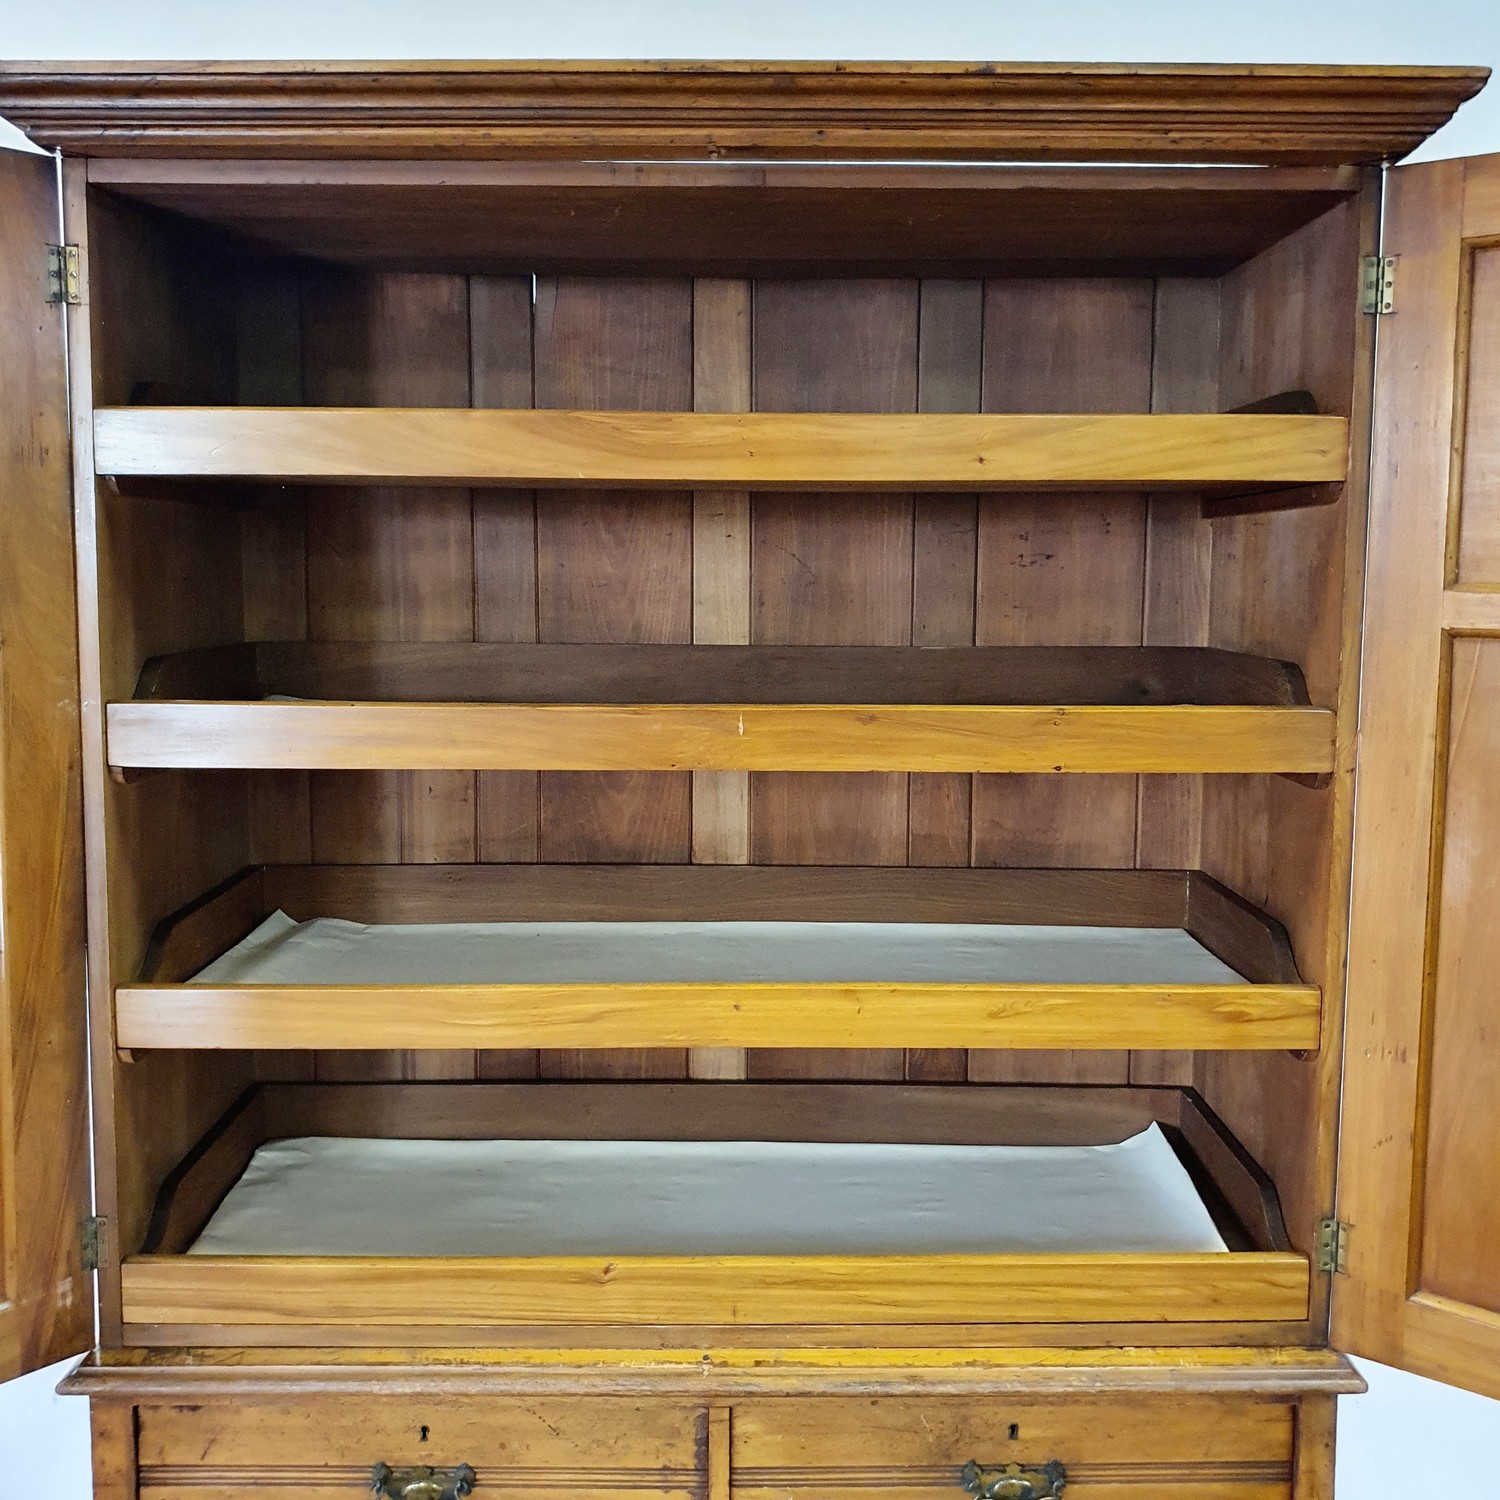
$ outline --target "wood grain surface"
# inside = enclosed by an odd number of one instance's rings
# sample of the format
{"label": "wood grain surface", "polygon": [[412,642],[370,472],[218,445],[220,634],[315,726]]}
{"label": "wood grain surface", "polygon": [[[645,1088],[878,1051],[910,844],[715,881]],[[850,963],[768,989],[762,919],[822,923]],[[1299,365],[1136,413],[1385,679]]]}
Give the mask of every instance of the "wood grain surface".
{"label": "wood grain surface", "polygon": [[8,152],[0,160],[0,255],[10,269],[0,281],[0,362],[5,369],[6,397],[0,404],[0,666],[0,961],[0,1380],[49,1363],[88,1345],[92,1319],[91,1279],[82,1269],[77,1230],[89,1202],[87,1067],[85,1035],[84,912],[77,626],[73,594],[71,487],[63,314],[46,300],[46,246],[55,236],[59,208],[54,164]]}
{"label": "wood grain surface", "polygon": [[1500,615],[1488,577],[1497,367],[1485,348],[1494,319],[1490,246],[1500,234],[1500,163],[1488,157],[1436,163],[1401,173],[1394,185],[1389,226],[1417,290],[1390,350],[1390,376],[1377,393],[1377,441],[1374,453],[1363,748],[1350,945],[1349,1032],[1339,1170],[1339,1213],[1352,1224],[1348,1277],[1335,1289],[1334,1336],[1352,1350],[1492,1396],[1500,1392],[1500,1280],[1496,1276],[1494,1195],[1475,1188],[1500,1139],[1496,1083],[1500,1068],[1491,984],[1497,803],[1495,776]]}
{"label": "wood grain surface", "polygon": [[276,985],[121,986],[116,993],[115,1021],[118,1044],[127,1048],[331,1049],[756,1047],[835,1048],[963,1047],[1312,1049],[1318,1045],[1322,1003],[1317,987],[1294,985],[1226,985],[758,983],[728,981],[714,984]]}
{"label": "wood grain surface", "polygon": [[1310,1267],[1304,1256],[1269,1252],[1235,1254],[808,1257],[676,1257],[480,1259],[253,1257],[132,1257],[122,1268],[126,1319],[134,1323],[383,1325],[560,1324],[985,1323],[1109,1322],[1125,1317],[1165,1322],[1286,1320],[1305,1315]]}
{"label": "wood grain surface", "polygon": [[86,155],[260,157],[572,158],[585,160],[706,159],[1052,160],[1375,163],[1406,154],[1482,85],[1488,70],[1468,68],[895,62],[608,61],[455,63],[9,62],[0,73],[0,109],[42,144]]}
{"label": "wood grain surface", "polygon": [[689,275],[709,280],[778,276],[919,276],[943,279],[1029,274],[1215,277],[1275,243],[1359,189],[1360,172],[1348,167],[1199,168],[1189,176],[1177,170],[867,163],[396,161],[221,161],[93,157],[87,162],[90,181],[132,200],[215,226],[265,249],[363,269],[470,274],[515,281],[535,275]]}
{"label": "wood grain surface", "polygon": [[[394,705],[129,702],[108,705],[107,729],[110,763],[117,767],[372,770],[713,771],[955,771],[1055,773],[1121,772],[1318,773],[1332,769],[1333,714],[1323,709],[1187,705],[1178,707],[842,705],[463,705],[428,703]],[[578,852],[595,860],[603,855],[595,834]]]}
{"label": "wood grain surface", "polygon": [[95,413],[95,460],[99,474],[123,476],[250,478],[283,482],[508,485],[574,489],[658,488],[668,490],[1051,490],[1183,487],[1210,491],[1339,482],[1347,464],[1348,426],[1343,417],[1260,415],[882,414],[764,410],[750,413],[578,410],[424,410],[409,402],[400,409],[105,407]]}

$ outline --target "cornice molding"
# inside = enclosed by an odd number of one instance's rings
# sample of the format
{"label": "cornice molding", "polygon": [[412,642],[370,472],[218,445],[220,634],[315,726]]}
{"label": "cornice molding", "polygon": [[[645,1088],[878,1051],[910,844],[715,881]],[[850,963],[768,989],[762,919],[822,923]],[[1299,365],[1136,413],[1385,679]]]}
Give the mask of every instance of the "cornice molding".
{"label": "cornice molding", "polygon": [[0,112],[43,146],[89,156],[680,160],[725,159],[1215,162],[1272,165],[1367,163],[1401,158],[1441,125],[1489,76],[1483,68],[978,63],[604,62],[327,63],[0,63]]}

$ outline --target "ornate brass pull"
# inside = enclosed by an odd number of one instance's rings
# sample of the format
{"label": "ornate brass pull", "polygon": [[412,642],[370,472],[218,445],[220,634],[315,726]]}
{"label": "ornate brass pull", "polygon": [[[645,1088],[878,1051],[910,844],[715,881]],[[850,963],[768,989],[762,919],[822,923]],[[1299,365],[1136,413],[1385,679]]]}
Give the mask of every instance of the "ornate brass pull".
{"label": "ornate brass pull", "polygon": [[1026,1467],[1016,1463],[993,1467],[983,1467],[973,1460],[965,1464],[960,1474],[961,1486],[978,1500],[1056,1500],[1062,1493],[1067,1481],[1065,1467],[1057,1460],[1051,1460],[1039,1468]]}
{"label": "ornate brass pull", "polygon": [[372,1470],[370,1488],[373,1494],[387,1500],[464,1500],[473,1490],[477,1477],[474,1469],[466,1463],[452,1468],[435,1468],[427,1466],[414,1466],[394,1470],[385,1463],[377,1463]]}

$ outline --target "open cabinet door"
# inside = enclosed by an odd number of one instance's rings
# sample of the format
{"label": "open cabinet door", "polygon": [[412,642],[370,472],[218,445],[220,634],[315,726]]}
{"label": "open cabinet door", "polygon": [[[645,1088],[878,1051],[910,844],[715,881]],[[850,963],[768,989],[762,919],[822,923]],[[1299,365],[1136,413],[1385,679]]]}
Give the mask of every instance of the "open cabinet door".
{"label": "open cabinet door", "polygon": [[1389,174],[1386,249],[1397,258],[1393,309],[1379,324],[1343,1115],[1339,1163],[1339,1218],[1346,1223],[1347,1275],[1334,1277],[1333,1341],[1339,1348],[1500,1397],[1500,159],[1499,155],[1400,168]]}
{"label": "open cabinet door", "polygon": [[77,657],[68,411],[61,307],[49,302],[47,245],[58,237],[55,165],[49,158],[0,149],[0,1380],[84,1349],[93,1341],[93,1277],[83,1269],[80,1230],[88,1202],[83,883]]}

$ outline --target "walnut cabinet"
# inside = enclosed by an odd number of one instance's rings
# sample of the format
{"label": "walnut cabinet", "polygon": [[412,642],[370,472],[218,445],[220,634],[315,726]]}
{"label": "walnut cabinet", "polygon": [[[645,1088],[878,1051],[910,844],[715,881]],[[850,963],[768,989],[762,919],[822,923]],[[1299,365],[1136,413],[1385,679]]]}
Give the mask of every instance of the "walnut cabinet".
{"label": "walnut cabinet", "polygon": [[1334,1397],[1359,1388],[1352,1352],[1499,1395],[1500,1012],[1491,983],[1500,951],[1500,157],[1395,165],[1483,83],[1484,70],[887,64],[2,64],[0,110],[52,153],[0,159],[0,696],[0,1375],[96,1346],[69,1384],[92,1397],[99,1496],[175,1500],[250,1485],[285,1495],[642,1492],[678,1500],[760,1500],[815,1492],[1318,1500],[1331,1494]]}

